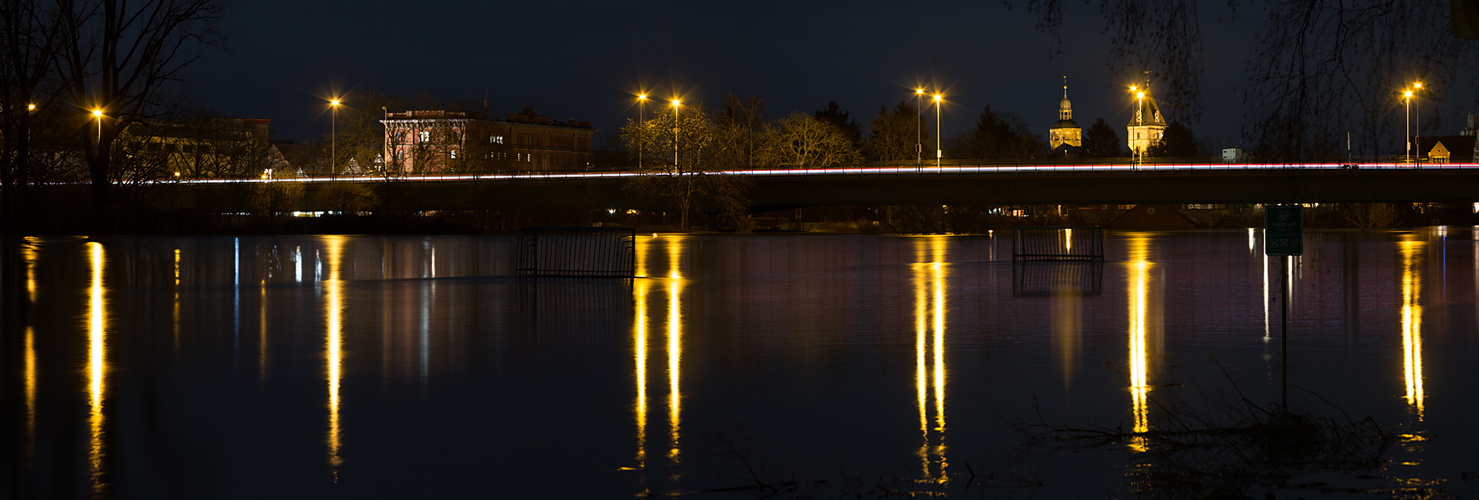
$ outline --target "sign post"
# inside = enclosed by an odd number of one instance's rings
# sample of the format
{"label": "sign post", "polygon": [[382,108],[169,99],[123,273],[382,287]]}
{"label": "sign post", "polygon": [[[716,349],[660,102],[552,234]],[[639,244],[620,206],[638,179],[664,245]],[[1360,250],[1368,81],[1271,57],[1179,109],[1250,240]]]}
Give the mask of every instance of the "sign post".
{"label": "sign post", "polygon": [[1299,205],[1266,205],[1265,210],[1265,255],[1280,257],[1281,291],[1281,406],[1287,413],[1287,366],[1288,296],[1290,292],[1288,281],[1288,256],[1301,256],[1303,252],[1303,229],[1302,225],[1303,207]]}

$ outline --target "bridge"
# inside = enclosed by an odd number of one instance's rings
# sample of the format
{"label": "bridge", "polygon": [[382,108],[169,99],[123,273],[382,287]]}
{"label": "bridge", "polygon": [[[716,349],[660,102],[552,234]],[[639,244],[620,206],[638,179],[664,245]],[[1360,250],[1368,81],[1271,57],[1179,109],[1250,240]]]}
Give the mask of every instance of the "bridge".
{"label": "bridge", "polygon": [[[1108,204],[1267,203],[1479,202],[1479,164],[1321,163],[1278,165],[1254,164],[1184,164],[1140,165],[966,165],[800,169],[764,169],[705,173],[741,176],[752,183],[748,195],[754,212],[814,206]],[[630,172],[410,176],[389,178],[367,177],[171,181],[161,182],[160,206],[221,212],[246,212],[251,190],[259,184],[302,183],[304,192],[297,209],[304,211],[333,210],[319,194],[337,185],[359,185],[373,189],[383,206],[393,210],[474,210],[513,207],[590,207],[654,209],[651,202],[624,189],[632,179],[645,174]]]}

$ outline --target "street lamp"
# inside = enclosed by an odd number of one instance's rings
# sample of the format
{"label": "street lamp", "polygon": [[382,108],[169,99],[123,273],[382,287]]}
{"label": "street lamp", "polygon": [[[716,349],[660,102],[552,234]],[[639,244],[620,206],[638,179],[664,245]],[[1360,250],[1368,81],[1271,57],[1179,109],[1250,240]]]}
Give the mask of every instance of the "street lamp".
{"label": "street lamp", "polygon": [[676,98],[671,101],[674,109],[674,126],[673,130],[674,136],[674,163],[672,172],[676,173],[678,169],[679,156],[678,147],[680,129],[679,112],[681,101]]}
{"label": "street lamp", "polygon": [[637,141],[639,144],[639,171],[642,167],[642,163],[644,145],[643,142],[645,125],[643,121],[645,106],[645,102],[648,96],[644,93],[638,94],[639,108],[638,135]]}
{"label": "street lamp", "polygon": [[1136,123],[1136,131],[1131,134],[1132,160],[1137,164],[1142,161],[1144,153],[1143,148],[1139,147],[1140,141],[1140,135],[1146,132],[1143,128],[1143,102],[1144,92],[1139,90],[1137,86],[1131,86],[1130,91],[1136,92],[1137,102],[1137,106],[1134,112]]}
{"label": "street lamp", "polygon": [[[1421,161],[1421,144],[1420,140],[1421,134],[1421,123],[1420,114],[1421,104],[1419,104],[1416,115],[1417,115],[1415,132],[1414,147],[1417,164],[1420,169]],[[1415,82],[1414,87],[1418,92],[1422,87],[1422,82]]]}
{"label": "street lamp", "polygon": [[917,118],[917,130],[916,153],[916,160],[917,168],[922,166],[922,97],[924,93],[924,88],[916,88],[917,104],[916,103]]}
{"label": "street lamp", "polygon": [[331,174],[336,174],[337,172],[335,161],[336,161],[336,131],[337,109],[341,102],[339,99],[331,99],[331,162]]}
{"label": "street lamp", "polygon": [[96,117],[98,126],[98,144],[101,144],[101,134],[102,130],[101,127],[101,123],[103,115],[103,111],[100,109],[94,109],[92,114]]}
{"label": "street lamp", "polygon": [[1405,99],[1406,113],[1406,124],[1404,128],[1405,151],[1405,157],[1407,162],[1411,162],[1412,150],[1413,148],[1411,130],[1411,104],[1412,90],[1407,90],[1404,95]]}
{"label": "street lamp", "polygon": [[937,140],[937,148],[936,152],[937,162],[937,170],[940,166],[942,155],[942,151],[940,147],[940,137],[941,133],[940,124],[940,111],[942,95],[937,93],[933,97],[937,110],[937,128],[936,132]]}

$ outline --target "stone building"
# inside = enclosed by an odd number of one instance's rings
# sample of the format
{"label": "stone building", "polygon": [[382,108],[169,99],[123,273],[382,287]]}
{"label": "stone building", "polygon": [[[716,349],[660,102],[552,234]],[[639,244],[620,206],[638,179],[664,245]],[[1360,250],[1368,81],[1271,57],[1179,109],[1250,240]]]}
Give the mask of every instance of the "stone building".
{"label": "stone building", "polygon": [[594,132],[590,122],[575,120],[561,122],[536,114],[531,107],[526,107],[521,113],[504,115],[504,120],[487,119],[481,113],[438,110],[422,110],[388,113],[382,122],[385,127],[384,165],[387,171],[404,174],[508,172],[513,171],[582,171],[588,169],[591,153],[590,140]]}
{"label": "stone building", "polygon": [[1167,126],[1155,100],[1146,89],[1131,88],[1135,93],[1136,105],[1131,119],[1127,126],[1127,141],[1130,149],[1135,156],[1144,156],[1150,147],[1158,143],[1161,139]]}
{"label": "stone building", "polygon": [[1050,129],[1049,133],[1052,156],[1060,158],[1065,157],[1077,156],[1082,148],[1082,128],[1071,118],[1072,112],[1071,103],[1067,94],[1066,76],[1065,75],[1063,88],[1064,94],[1059,104],[1059,119]]}

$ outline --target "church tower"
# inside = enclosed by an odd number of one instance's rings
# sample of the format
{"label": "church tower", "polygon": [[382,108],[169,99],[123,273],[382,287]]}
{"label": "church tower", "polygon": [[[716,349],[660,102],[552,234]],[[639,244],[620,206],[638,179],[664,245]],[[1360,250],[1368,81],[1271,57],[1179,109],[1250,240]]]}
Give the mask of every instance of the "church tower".
{"label": "church tower", "polygon": [[1136,101],[1131,119],[1127,126],[1128,145],[1134,155],[1143,157],[1151,146],[1159,143],[1167,126],[1155,100],[1150,94],[1147,88],[1130,87]]}
{"label": "church tower", "polygon": [[1077,155],[1082,146],[1082,129],[1071,117],[1072,112],[1071,105],[1067,92],[1066,76],[1064,76],[1063,97],[1059,104],[1059,118],[1049,130],[1050,144],[1054,157],[1063,157]]}

